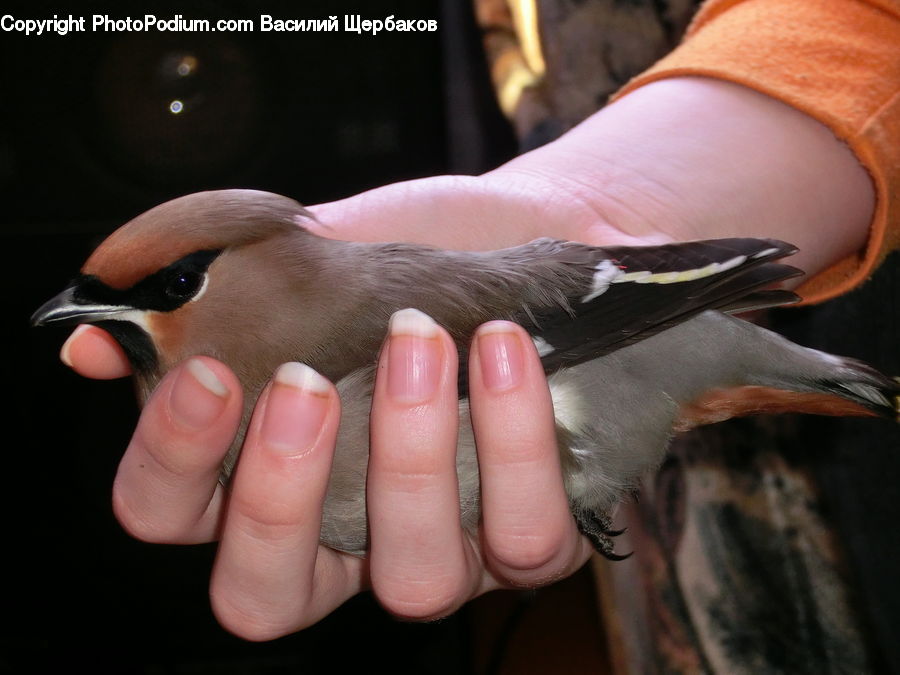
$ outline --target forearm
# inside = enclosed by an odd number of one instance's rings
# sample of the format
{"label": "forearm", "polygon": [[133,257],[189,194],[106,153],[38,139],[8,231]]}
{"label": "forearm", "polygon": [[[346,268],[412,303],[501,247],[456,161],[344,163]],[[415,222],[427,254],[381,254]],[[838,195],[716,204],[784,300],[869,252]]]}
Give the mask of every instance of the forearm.
{"label": "forearm", "polygon": [[553,200],[582,202],[596,215],[596,223],[585,226],[584,238],[603,240],[611,227],[638,238],[682,240],[731,236],[769,236],[793,242],[801,251],[791,261],[811,275],[863,247],[874,210],[874,190],[869,175],[849,149],[818,121],[776,100],[739,85],[705,78],[676,78],[646,85],[602,110],[554,142],[519,157],[485,176],[487,180],[541,182],[557,191]]}

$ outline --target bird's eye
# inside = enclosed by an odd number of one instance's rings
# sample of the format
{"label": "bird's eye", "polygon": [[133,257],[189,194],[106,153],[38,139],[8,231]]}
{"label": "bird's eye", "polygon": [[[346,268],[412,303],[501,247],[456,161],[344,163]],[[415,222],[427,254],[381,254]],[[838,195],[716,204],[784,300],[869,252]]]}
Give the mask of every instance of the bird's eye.
{"label": "bird's eye", "polygon": [[166,292],[170,297],[178,299],[186,299],[191,297],[195,294],[202,284],[203,280],[203,275],[197,272],[191,271],[186,271],[173,276],[168,283],[166,287]]}

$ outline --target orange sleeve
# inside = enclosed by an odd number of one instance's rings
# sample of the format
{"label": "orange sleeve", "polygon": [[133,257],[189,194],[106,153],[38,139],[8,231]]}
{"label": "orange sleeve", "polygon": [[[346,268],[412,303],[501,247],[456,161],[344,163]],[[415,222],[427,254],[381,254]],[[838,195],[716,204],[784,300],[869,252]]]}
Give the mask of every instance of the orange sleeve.
{"label": "orange sleeve", "polygon": [[849,145],[872,176],[877,195],[876,210],[866,248],[805,282],[798,291],[807,303],[826,300],[844,293],[866,279],[889,251],[900,246],[900,0],[709,0],[697,15],[680,47],[629,83],[616,96],[621,96],[652,81],[679,76],[708,76],[744,85],[785,102],[822,122]]}

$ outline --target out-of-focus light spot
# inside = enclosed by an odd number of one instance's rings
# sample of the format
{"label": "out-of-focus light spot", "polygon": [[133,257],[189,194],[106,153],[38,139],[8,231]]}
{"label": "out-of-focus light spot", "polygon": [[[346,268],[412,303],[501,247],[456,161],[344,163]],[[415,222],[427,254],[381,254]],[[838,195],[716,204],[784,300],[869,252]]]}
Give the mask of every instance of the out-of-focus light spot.
{"label": "out-of-focus light spot", "polygon": [[182,101],[176,99],[170,102],[169,107],[169,111],[173,114],[177,114],[181,113],[184,109],[184,105],[183,105]]}
{"label": "out-of-focus light spot", "polygon": [[179,76],[184,77],[192,74],[196,70],[198,63],[196,57],[189,55],[184,55],[179,61],[176,67],[176,71]]}

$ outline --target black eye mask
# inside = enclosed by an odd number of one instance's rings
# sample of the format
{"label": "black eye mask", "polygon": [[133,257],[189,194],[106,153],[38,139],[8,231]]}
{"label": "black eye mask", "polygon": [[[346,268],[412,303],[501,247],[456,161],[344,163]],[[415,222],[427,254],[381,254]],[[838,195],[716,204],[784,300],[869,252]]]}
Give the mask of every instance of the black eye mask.
{"label": "black eye mask", "polygon": [[100,302],[105,304],[132,307],[138,310],[172,311],[189,301],[202,287],[206,272],[211,263],[221,254],[221,250],[203,250],[188,255],[147,277],[128,289],[120,290],[110,288],[94,275],[82,275],[74,280],[74,302],[87,304]]}

